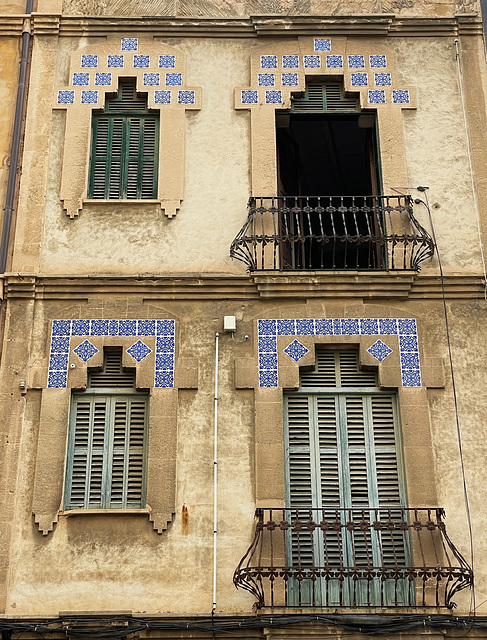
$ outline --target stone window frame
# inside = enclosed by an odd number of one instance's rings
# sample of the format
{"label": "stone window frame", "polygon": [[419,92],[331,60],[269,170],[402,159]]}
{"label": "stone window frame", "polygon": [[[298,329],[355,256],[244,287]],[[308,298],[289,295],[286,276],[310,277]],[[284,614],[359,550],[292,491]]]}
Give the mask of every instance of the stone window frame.
{"label": "stone window frame", "polygon": [[[312,367],[315,363],[315,346],[328,345],[358,348],[360,366],[377,368],[380,387],[394,390],[397,395],[399,422],[402,439],[406,492],[409,504],[418,507],[436,506],[438,497],[434,471],[434,460],[427,392],[427,388],[445,388],[443,362],[441,358],[425,357],[420,339],[419,346],[422,363],[422,385],[418,387],[405,387],[402,383],[398,335],[388,336],[388,343],[393,352],[381,363],[367,351],[377,341],[377,336],[345,335],[331,336],[301,335],[298,340],[309,350],[297,363],[290,357],[280,358],[278,387],[259,387],[258,355],[252,358],[235,358],[235,389],[254,389],[255,415],[255,496],[256,508],[285,508],[284,392],[299,389],[299,367]],[[278,335],[278,353],[283,352],[293,337]],[[292,314],[284,312],[273,317],[292,318]]]}
{"label": "stone window frame", "polygon": [[[137,42],[137,50],[121,50],[121,38],[110,37],[78,50],[71,54],[67,84],[55,88],[52,108],[66,110],[66,122],[60,196],[66,214],[72,219],[78,217],[86,202],[100,206],[104,203],[149,204],[158,203],[166,216],[170,219],[177,214],[184,198],[184,191],[186,110],[201,110],[201,88],[185,85],[186,55],[172,46],[146,38],[134,38]],[[148,94],[147,107],[159,111],[159,150],[158,191],[156,200],[90,200],[87,196],[92,124],[92,111],[104,108],[106,94],[117,90],[119,77],[136,77],[136,91]],[[120,56],[124,57],[124,67],[108,67],[108,56]],[[133,55],[148,56],[150,67],[134,66]],[[167,59],[175,56],[175,66],[170,68],[159,67],[160,57]],[[179,84],[166,86],[165,72],[178,75]],[[159,85],[145,84],[145,75],[152,75],[159,74]],[[97,74],[110,74],[110,85],[98,84]],[[166,93],[171,92],[170,103],[163,99],[158,93]],[[79,75],[88,73],[88,84],[82,86],[77,83],[87,81]],[[87,62],[96,66],[86,67]]]}
{"label": "stone window frame", "polygon": [[[67,383],[66,388],[47,388],[46,381],[49,362],[50,345],[46,345],[45,359],[33,373],[28,387],[42,389],[32,511],[37,528],[45,536],[53,531],[60,518],[75,516],[91,516],[140,515],[148,517],[155,531],[160,535],[168,528],[176,512],[176,470],[178,389],[198,389],[199,366],[198,359],[179,356],[176,348],[174,386],[167,388],[154,387],[155,336],[147,336],[143,338],[152,352],[138,363],[127,351],[134,342],[134,336],[90,336],[90,341],[98,350],[86,363],[74,353],[75,343],[70,347]],[[140,509],[83,509],[66,512],[63,508],[71,400],[74,393],[85,390],[88,377],[87,367],[101,367],[103,363],[103,352],[105,347],[122,347],[122,366],[136,369],[135,388],[148,391],[149,414],[147,452],[146,506]],[[176,321],[176,346],[178,343],[178,329]],[[85,338],[80,336],[79,343]]]}
{"label": "stone window frame", "polygon": [[[383,190],[383,194],[392,193],[393,188],[408,184],[406,154],[402,120],[402,109],[417,109],[416,88],[399,82],[395,54],[384,46],[368,39],[357,37],[332,36],[328,38],[302,36],[295,39],[278,41],[273,45],[255,51],[250,57],[250,85],[235,88],[235,109],[240,110],[250,110],[251,146],[251,195],[257,197],[277,195],[277,176],[275,118],[275,111],[291,109],[291,94],[304,92],[307,77],[343,78],[345,91],[359,95],[361,109],[376,110]],[[298,63],[291,70],[298,75],[298,84],[292,87],[278,81],[282,72],[289,72],[288,61],[295,60],[297,55]],[[259,75],[262,71],[275,73],[276,81],[272,91],[259,84]],[[365,71],[368,75],[368,84],[363,86],[352,86],[352,74]],[[373,78],[377,75],[390,75],[391,83],[377,88]],[[330,43],[325,53],[314,41]],[[349,56],[353,59],[352,64],[363,60],[364,67],[349,66]],[[375,67],[379,60],[386,67]],[[342,67],[335,66],[341,56]],[[334,59],[327,61],[327,57]]]}

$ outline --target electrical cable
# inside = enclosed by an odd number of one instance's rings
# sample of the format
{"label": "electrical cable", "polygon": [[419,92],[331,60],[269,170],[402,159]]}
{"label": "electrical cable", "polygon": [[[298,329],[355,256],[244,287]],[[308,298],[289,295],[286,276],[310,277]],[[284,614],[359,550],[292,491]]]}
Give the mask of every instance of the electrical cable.
{"label": "electrical cable", "polygon": [[115,616],[108,618],[86,617],[63,617],[43,623],[39,622],[16,621],[4,619],[0,619],[0,630],[3,639],[7,640],[14,634],[33,633],[41,635],[52,635],[85,638],[125,638],[135,633],[151,630],[200,632],[209,634],[226,633],[251,629],[260,630],[298,625],[319,624],[336,627],[365,635],[378,635],[408,631],[419,628],[440,630],[459,629],[467,630],[478,629],[487,629],[487,617],[472,617],[444,615],[406,614],[389,616],[372,614],[292,615],[276,615],[270,616],[251,616],[219,619],[215,615],[208,619],[192,620],[150,620],[127,616]]}
{"label": "electrical cable", "polygon": [[[463,451],[462,439],[460,426],[457,395],[452,353],[445,289],[443,268],[436,238],[431,211],[426,191],[428,187],[418,187],[418,190],[424,194],[424,200],[416,199],[415,203],[424,205],[428,213],[434,246],[437,254],[441,285],[444,317],[451,378],[455,413],[456,430],[462,476],[463,492],[469,533],[470,555],[471,568],[473,569],[474,565],[474,553],[473,532],[465,469]],[[475,584],[472,580],[470,615],[475,615],[476,606],[475,599]]]}

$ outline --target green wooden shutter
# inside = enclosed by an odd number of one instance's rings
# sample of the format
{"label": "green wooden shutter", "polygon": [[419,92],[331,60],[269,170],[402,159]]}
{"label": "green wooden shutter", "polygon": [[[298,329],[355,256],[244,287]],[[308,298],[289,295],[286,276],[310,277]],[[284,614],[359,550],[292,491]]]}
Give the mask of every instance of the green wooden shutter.
{"label": "green wooden shutter", "polygon": [[[358,524],[362,518],[368,521],[384,518],[399,524],[405,504],[404,481],[398,456],[398,430],[394,395],[377,391],[376,373],[359,370],[357,353],[353,351],[330,351],[317,352],[317,363],[314,371],[302,372],[300,392],[287,395],[285,400],[287,476],[287,500],[291,508],[311,506],[323,510],[328,520],[334,512],[342,518],[342,525],[350,519]],[[369,527],[361,531],[358,526],[356,531],[326,532],[316,531],[306,539],[301,531],[299,541],[296,535],[289,541],[288,554],[292,563],[296,562],[299,547],[305,546],[299,555],[326,566],[355,566],[362,569],[365,577],[347,581],[341,585],[332,580],[321,586],[323,607],[344,604],[393,604],[397,594],[402,605],[414,602],[406,580],[400,585],[391,579],[370,581],[366,576],[367,570],[373,568],[406,567],[410,553],[408,536],[402,530],[379,532]],[[296,589],[300,590],[301,605],[304,586],[290,583],[291,595],[297,605]],[[332,393],[318,393],[318,386],[335,387]],[[353,387],[372,387],[375,392],[367,393]]]}
{"label": "green wooden shutter", "polygon": [[147,432],[147,399],[135,396],[96,396],[73,396],[72,419],[68,452],[65,505],[66,509],[125,508],[139,508],[145,505],[145,464]]}

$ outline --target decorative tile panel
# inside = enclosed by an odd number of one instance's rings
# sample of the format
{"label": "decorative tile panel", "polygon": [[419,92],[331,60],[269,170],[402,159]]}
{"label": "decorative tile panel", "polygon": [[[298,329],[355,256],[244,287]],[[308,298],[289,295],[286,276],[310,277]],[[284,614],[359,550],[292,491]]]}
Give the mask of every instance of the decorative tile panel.
{"label": "decorative tile panel", "polygon": [[94,54],[82,54],[81,57],[81,67],[84,68],[97,68],[98,66],[98,55]]}
{"label": "decorative tile panel", "polygon": [[94,90],[85,90],[81,92],[81,104],[97,104],[98,102],[98,91]]}
{"label": "decorative tile panel", "polygon": [[74,104],[74,100],[75,94],[74,90],[59,90],[57,96],[57,104]]}
{"label": "decorative tile panel", "polygon": [[182,74],[180,73],[166,73],[165,76],[165,82],[166,86],[182,86]]}
{"label": "decorative tile panel", "polygon": [[284,86],[298,86],[298,73],[282,73],[281,76],[281,84]]}
{"label": "decorative tile panel", "polygon": [[88,72],[77,72],[73,73],[72,84],[74,86],[87,86],[89,85],[90,75]]}
{"label": "decorative tile panel", "polygon": [[122,38],[121,41],[121,50],[124,51],[137,51],[138,49],[138,38]]}
{"label": "decorative tile panel", "polygon": [[176,59],[175,55],[160,55],[159,58],[159,68],[175,68],[176,64]]}
{"label": "decorative tile panel", "polygon": [[347,56],[348,60],[348,67],[351,68],[365,68],[365,56],[363,55],[349,55]]}
{"label": "decorative tile panel", "polygon": [[[369,353],[376,359],[381,362],[386,358],[392,353],[392,349],[386,345],[383,341],[379,339],[368,348],[367,351]],[[419,360],[418,362],[418,368],[419,366]]]}
{"label": "decorative tile panel", "polygon": [[368,84],[368,74],[364,72],[354,72],[356,73],[351,73],[351,82],[352,86],[367,86]]}
{"label": "decorative tile panel", "polygon": [[152,352],[152,351],[145,343],[139,340],[127,349],[127,353],[138,362],[141,362],[146,356]]}
{"label": "decorative tile panel", "polygon": [[192,90],[179,90],[178,93],[178,104],[195,104],[195,92]]}
{"label": "decorative tile panel", "polygon": [[258,104],[258,91],[256,90],[242,90],[241,93],[241,100],[242,104]]}
{"label": "decorative tile panel", "polygon": [[[277,336],[320,335],[363,335],[398,336],[402,383],[406,387],[421,387],[420,363],[417,332],[417,324],[414,318],[317,318],[313,319],[274,319],[258,320],[259,387],[278,387],[278,365]],[[380,363],[393,351],[384,341],[379,339],[368,350]],[[294,340],[283,351],[297,362],[302,356],[296,357],[306,348],[298,340]]]}
{"label": "decorative tile panel", "polygon": [[259,73],[258,76],[258,85],[260,86],[264,86],[271,87],[275,86],[275,75],[272,73]]}
{"label": "decorative tile panel", "polygon": [[293,55],[283,55],[282,58],[282,67],[285,69],[295,69],[299,68],[299,55],[295,54]]}
{"label": "decorative tile panel", "polygon": [[159,86],[160,84],[160,74],[158,73],[154,73],[150,72],[148,73],[144,73],[143,76],[143,85],[146,86]]}
{"label": "decorative tile panel", "polygon": [[385,104],[386,102],[385,91],[383,90],[369,90],[368,93],[368,102],[371,104]]}
{"label": "decorative tile panel", "polygon": [[170,104],[171,102],[171,90],[156,90],[154,93],[154,100],[156,104]]}
{"label": "decorative tile panel", "polygon": [[279,90],[266,90],[265,93],[265,100],[266,104],[281,104],[282,102],[282,92]]}
{"label": "decorative tile panel", "polygon": [[321,59],[319,55],[304,55],[304,67],[307,68],[321,68]]}
{"label": "decorative tile panel", "polygon": [[124,66],[124,55],[120,54],[115,54],[113,55],[108,55],[107,58],[107,67],[110,68],[123,68]]}
{"label": "decorative tile panel", "polygon": [[391,74],[386,72],[382,72],[378,73],[374,73],[374,82],[375,86],[391,86],[392,84]]}
{"label": "decorative tile panel", "polygon": [[325,39],[317,38],[315,39],[314,40],[314,51],[323,51],[327,52],[331,51],[331,40],[329,39]]}
{"label": "decorative tile panel", "polygon": [[133,57],[133,67],[136,68],[149,68],[150,66],[150,55],[135,54]]}
{"label": "decorative tile panel", "polygon": [[262,55],[260,60],[262,69],[273,69],[277,68],[277,55]]}
{"label": "decorative tile panel", "polygon": [[95,75],[95,86],[111,86],[112,84],[112,73],[108,72],[104,72],[98,73],[98,71]]}
{"label": "decorative tile panel", "polygon": [[326,62],[326,67],[329,68],[343,68],[343,56],[341,55],[327,55],[325,56]]}
{"label": "decorative tile panel", "polygon": [[392,102],[395,104],[409,104],[410,102],[410,95],[409,90],[393,90],[392,93]]}
{"label": "decorative tile panel", "polygon": [[[100,351],[88,340],[86,340],[79,344],[73,351],[82,361],[86,362],[94,356],[94,355]],[[68,358],[66,358],[66,370],[68,362],[67,363]],[[51,366],[51,363],[49,368],[57,368]]]}
{"label": "decorative tile panel", "polygon": [[[136,337],[151,336],[156,337],[154,387],[159,388],[172,388],[174,384],[175,320],[132,320],[122,319],[118,320],[98,319],[91,320],[81,319],[77,320],[52,320],[52,333],[49,358],[48,388],[67,388],[67,381],[71,338],[78,336],[111,336]],[[74,350],[77,356],[86,362],[99,351],[88,339],[80,343]],[[133,358],[139,362],[151,352],[150,348],[141,340],[137,340],[127,351]]]}
{"label": "decorative tile panel", "polygon": [[387,67],[387,64],[386,55],[380,54],[374,54],[369,56],[369,63],[371,68],[383,68]]}
{"label": "decorative tile panel", "polygon": [[292,359],[297,362],[305,355],[310,351],[301,343],[297,340],[292,341],[283,351]]}

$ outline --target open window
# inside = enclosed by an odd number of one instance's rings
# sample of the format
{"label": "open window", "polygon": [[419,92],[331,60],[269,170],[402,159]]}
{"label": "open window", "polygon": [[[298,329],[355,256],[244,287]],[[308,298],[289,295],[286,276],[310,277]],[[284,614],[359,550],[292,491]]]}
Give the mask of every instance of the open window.
{"label": "open window", "polygon": [[135,389],[135,370],[123,370],[121,349],[108,348],[104,352],[103,370],[89,370],[87,390],[83,393],[73,393],[68,444],[66,482],[64,506],[65,510],[80,509],[139,509],[145,507],[146,499],[145,479],[146,475],[148,407],[148,395]]}
{"label": "open window", "polygon": [[147,106],[147,96],[136,92],[136,78],[124,78],[120,80],[118,93],[107,100],[103,111],[93,113],[92,128],[92,142],[90,163],[88,197],[94,199],[157,199],[158,156],[159,138],[159,113],[150,111]]}
{"label": "open window", "polygon": [[345,96],[342,83],[322,81],[308,82],[304,95],[293,100],[290,112],[276,112],[276,122],[278,181],[278,195],[283,198],[284,209],[280,222],[280,234],[290,238],[281,253],[281,268],[304,269],[359,269],[384,268],[384,244],[376,241],[382,235],[383,223],[378,197],[381,188],[375,113],[362,112],[357,98]]}

